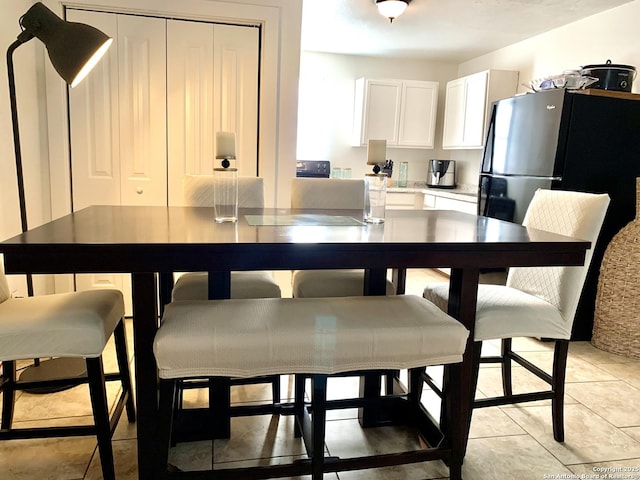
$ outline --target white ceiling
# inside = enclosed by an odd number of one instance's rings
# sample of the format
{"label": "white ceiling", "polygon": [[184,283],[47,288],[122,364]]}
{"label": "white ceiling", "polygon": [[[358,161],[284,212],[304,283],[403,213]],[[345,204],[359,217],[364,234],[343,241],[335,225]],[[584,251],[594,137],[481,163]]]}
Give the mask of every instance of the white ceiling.
{"label": "white ceiling", "polygon": [[412,0],[404,14],[391,23],[378,13],[374,0],[303,0],[302,49],[306,50],[346,54],[388,56],[423,59],[459,63],[536,35],[630,2],[632,0]]}

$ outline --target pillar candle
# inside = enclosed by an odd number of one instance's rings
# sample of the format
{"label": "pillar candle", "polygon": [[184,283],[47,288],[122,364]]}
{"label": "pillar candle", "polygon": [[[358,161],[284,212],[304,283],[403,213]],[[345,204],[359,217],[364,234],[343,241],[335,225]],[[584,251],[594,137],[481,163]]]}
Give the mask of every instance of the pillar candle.
{"label": "pillar candle", "polygon": [[386,152],[386,140],[371,140],[371,138],[368,142],[367,159],[367,164],[370,165],[382,164],[385,162]]}
{"label": "pillar candle", "polygon": [[236,158],[235,141],[235,132],[216,132],[216,158]]}

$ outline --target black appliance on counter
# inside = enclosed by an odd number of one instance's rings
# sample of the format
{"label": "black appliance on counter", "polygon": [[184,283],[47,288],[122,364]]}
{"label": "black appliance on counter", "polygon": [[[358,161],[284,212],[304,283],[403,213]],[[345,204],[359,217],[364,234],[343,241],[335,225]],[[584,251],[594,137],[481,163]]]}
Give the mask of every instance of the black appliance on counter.
{"label": "black appliance on counter", "polygon": [[572,335],[573,340],[587,340],[591,338],[599,269],[605,249],[615,234],[635,217],[635,179],[640,176],[640,99],[640,95],[625,94],[626,98],[617,98],[561,89],[556,89],[513,97],[494,103],[481,165],[478,208],[479,214],[521,223],[534,192],[537,188],[569,190],[609,194],[611,201],[593,257],[592,263],[577,310]]}
{"label": "black appliance on counter", "polygon": [[321,178],[330,178],[330,161],[310,161],[298,160],[296,163],[296,177]]}

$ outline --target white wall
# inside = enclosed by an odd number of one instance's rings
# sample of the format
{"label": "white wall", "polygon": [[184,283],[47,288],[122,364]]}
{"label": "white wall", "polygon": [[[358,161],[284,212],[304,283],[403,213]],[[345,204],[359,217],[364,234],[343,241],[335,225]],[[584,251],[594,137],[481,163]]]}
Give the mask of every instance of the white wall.
{"label": "white wall", "polygon": [[[461,64],[457,73],[461,76],[490,68],[520,71],[520,83],[527,83],[532,79],[541,78],[549,75],[560,74],[565,70],[576,69],[588,64],[605,63],[607,59],[611,59],[613,63],[631,65],[640,70],[640,30],[637,25],[640,14],[640,0],[630,3],[529,39]],[[481,151],[460,152],[460,158],[464,158],[468,171],[479,170]],[[633,93],[640,93],[640,80],[636,80],[633,86]],[[519,92],[530,91],[527,87],[520,85]]]}
{"label": "white wall", "polygon": [[[446,82],[457,75],[457,65],[386,58],[302,52],[300,67],[300,79],[297,159],[302,160],[330,160],[332,167],[351,167],[353,177],[361,177],[372,169],[366,165],[366,147],[352,147],[351,142],[355,80],[360,77],[383,79],[387,78],[435,81],[440,82],[436,136],[436,145],[442,145],[442,120],[444,109],[444,91]],[[426,181],[427,161],[432,158],[449,158],[449,152],[439,149],[409,149],[388,147],[387,156],[397,164],[401,161],[409,161],[409,181]]]}

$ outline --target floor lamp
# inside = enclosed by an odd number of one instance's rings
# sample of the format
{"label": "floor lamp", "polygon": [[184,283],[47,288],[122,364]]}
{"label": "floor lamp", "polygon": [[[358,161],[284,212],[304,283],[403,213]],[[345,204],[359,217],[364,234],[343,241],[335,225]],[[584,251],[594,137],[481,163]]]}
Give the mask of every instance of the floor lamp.
{"label": "floor lamp", "polygon": [[[17,180],[22,232],[26,232],[28,228],[17,108],[15,80],[13,61],[13,52],[20,46],[33,38],[38,38],[46,47],[52,64],[60,76],[72,87],[78,84],[100,60],[112,43],[112,39],[100,31],[88,25],[64,21],[39,1],[31,7],[18,21],[22,31],[15,42],[10,45],[7,51],[7,66],[13,133]],[[43,378],[84,374],[84,362],[70,359],[54,359],[40,363],[37,358],[35,365],[23,371],[21,378],[26,381],[36,381]],[[27,294],[33,296],[33,285],[32,276],[27,274]]]}

